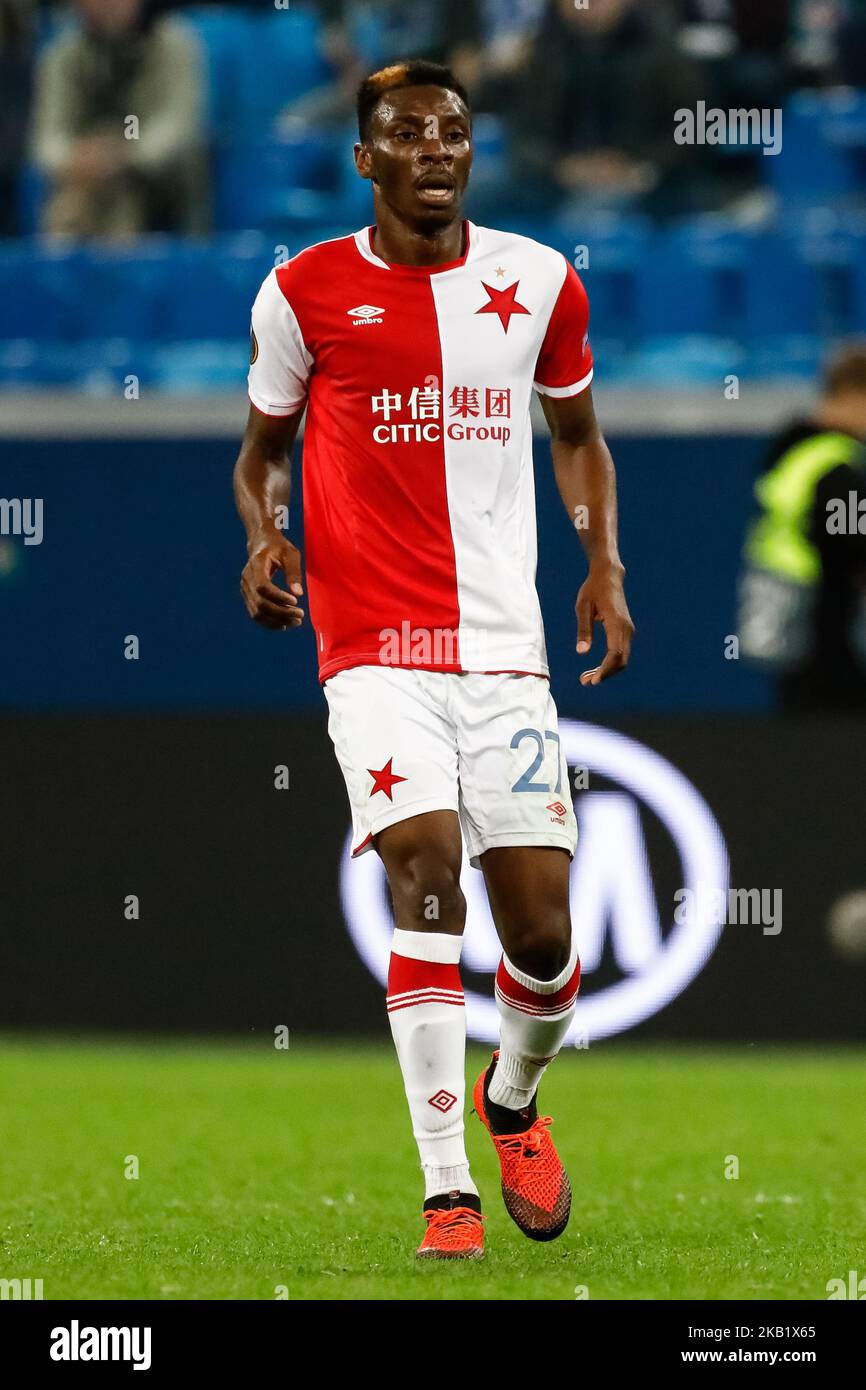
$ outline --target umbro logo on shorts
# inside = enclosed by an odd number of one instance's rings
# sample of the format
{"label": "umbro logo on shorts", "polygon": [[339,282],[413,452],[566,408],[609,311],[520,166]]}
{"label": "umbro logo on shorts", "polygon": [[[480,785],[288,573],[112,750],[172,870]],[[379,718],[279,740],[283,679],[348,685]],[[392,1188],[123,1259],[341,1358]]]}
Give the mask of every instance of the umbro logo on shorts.
{"label": "umbro logo on shorts", "polygon": [[554,813],[550,818],[552,823],[556,823],[564,826],[566,823],[565,818],[567,814],[566,807],[559,801],[548,804],[547,809]]}
{"label": "umbro logo on shorts", "polygon": [[346,310],[348,315],[353,316],[353,325],[363,325],[383,322],[382,316],[385,312],[384,308],[367,304],[363,304]]}

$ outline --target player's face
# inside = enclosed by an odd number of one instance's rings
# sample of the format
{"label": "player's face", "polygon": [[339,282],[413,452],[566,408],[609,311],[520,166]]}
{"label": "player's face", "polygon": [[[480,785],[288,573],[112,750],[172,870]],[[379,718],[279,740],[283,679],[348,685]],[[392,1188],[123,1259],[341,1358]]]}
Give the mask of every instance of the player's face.
{"label": "player's face", "polygon": [[435,86],[397,89],[383,96],[373,113],[370,135],[366,144],[356,146],[356,162],[359,172],[372,180],[379,196],[404,218],[422,225],[442,226],[458,218],[472,160],[470,117],[465,105],[457,94]]}

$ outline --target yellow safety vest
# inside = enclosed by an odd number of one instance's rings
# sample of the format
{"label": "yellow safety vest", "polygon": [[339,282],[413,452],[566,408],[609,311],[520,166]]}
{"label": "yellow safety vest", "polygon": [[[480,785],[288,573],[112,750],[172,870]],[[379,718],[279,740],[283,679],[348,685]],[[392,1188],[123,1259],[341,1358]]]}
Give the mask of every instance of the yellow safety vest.
{"label": "yellow safety vest", "polygon": [[817,584],[821,575],[821,557],[809,534],[815,490],[822,477],[843,464],[856,465],[862,455],[862,445],[851,436],[836,432],[825,432],[810,437],[787,450],[773,467],[758,480],[754,491],[763,512],[749,532],[745,546],[745,557],[751,565],[798,585],[809,586]]}

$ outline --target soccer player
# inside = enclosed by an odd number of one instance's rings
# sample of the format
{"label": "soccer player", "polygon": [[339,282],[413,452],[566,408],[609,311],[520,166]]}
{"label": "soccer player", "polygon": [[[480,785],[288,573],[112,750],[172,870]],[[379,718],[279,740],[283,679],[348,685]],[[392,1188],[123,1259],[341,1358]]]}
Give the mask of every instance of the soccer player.
{"label": "soccer player", "polygon": [[[536,580],[536,530],[529,405],[535,388],[552,432],[556,482],[588,556],[588,575],[577,596],[578,654],[590,650],[595,621],[604,625],[607,650],[600,664],[580,676],[592,687],[626,667],[633,633],[617,546],[614,468],[593,413],[587,296],[572,266],[556,251],[525,237],[475,225],[461,211],[472,158],[471,118],[465,91],[444,66],[414,60],[368,76],[358,91],[357,172],[372,183],[374,224],[348,236],[311,246],[267,275],[253,307],[249,419],[235,474],[236,499],[249,542],[241,589],[250,617],[269,629],[290,629],[303,623],[306,588],[333,740],[352,806],[355,856],[375,848],[387,873],[396,918],[386,1001],[425,1181],[423,1257],[478,1258],[483,1250],[481,1205],[464,1147],[465,1010],[458,967],[466,908],[460,885],[462,827],[472,865],[481,869],[503,952],[495,983],[502,1043],[474,1087],[474,1108],[496,1146],[506,1209],[528,1238],[549,1241],[564,1231],[572,1202],[569,1181],[535,1099],[539,1081],[563,1043],[574,1014],[580,971],[569,914],[569,870],[577,825],[552,701]],[[279,525],[289,495],[289,450],[307,408],[303,453],[306,565]]]}

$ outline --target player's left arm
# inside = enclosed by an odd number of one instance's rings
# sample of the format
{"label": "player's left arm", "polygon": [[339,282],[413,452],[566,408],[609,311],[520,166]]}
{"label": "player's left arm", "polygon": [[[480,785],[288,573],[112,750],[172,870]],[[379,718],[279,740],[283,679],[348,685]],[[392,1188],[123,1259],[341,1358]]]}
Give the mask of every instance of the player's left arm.
{"label": "player's left arm", "polygon": [[579,591],[576,603],[578,637],[576,650],[582,654],[590,650],[596,621],[604,626],[607,650],[601,664],[580,674],[581,684],[595,686],[626,668],[635,631],[624,593],[625,569],[620,558],[617,537],[617,504],[615,468],[595,415],[590,386],[576,394],[567,396],[539,395],[551,433],[554,472],[562,500],[577,531],[590,565],[588,575]]}

